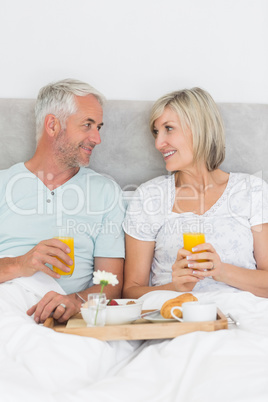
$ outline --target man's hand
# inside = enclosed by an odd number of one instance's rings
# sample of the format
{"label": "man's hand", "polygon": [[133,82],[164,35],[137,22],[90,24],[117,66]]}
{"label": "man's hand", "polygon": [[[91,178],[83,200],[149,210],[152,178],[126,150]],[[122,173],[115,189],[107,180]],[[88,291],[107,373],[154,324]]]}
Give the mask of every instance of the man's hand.
{"label": "man's hand", "polygon": [[72,316],[80,311],[81,303],[75,296],[75,294],[67,295],[62,295],[57,293],[53,291],[50,291],[35,305],[30,308],[26,313],[30,316],[34,313],[34,320],[38,323],[43,323],[47,318],[51,316],[59,322],[61,323],[65,322]]}
{"label": "man's hand", "polygon": [[73,261],[68,255],[70,249],[64,243],[57,239],[49,239],[40,242],[28,252],[25,254],[16,258],[16,266],[18,270],[19,274],[18,276],[26,277],[31,276],[38,271],[41,271],[54,278],[60,278],[60,275],[56,273],[49,268],[45,265],[46,263],[54,265],[62,270],[62,271],[69,272],[70,268],[65,265],[55,257],[59,257],[64,263],[68,265],[72,265]]}

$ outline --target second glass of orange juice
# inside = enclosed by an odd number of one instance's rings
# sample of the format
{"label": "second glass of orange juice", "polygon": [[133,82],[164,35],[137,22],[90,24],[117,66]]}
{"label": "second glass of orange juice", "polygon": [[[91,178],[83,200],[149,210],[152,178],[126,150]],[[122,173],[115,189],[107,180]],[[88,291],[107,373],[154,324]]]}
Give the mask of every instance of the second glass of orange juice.
{"label": "second glass of orange juice", "polygon": [[61,259],[57,257],[59,260],[70,268],[70,270],[69,272],[65,272],[53,265],[53,271],[61,275],[66,276],[71,276],[73,273],[75,265],[74,254],[74,239],[73,237],[59,236],[57,237],[53,237],[60,240],[67,245],[70,249],[71,250],[69,254],[68,252],[69,257],[73,260],[73,264],[72,265],[68,265],[64,263]]}
{"label": "second glass of orange juice", "polygon": [[[190,233],[183,233],[183,235],[184,249],[185,249],[193,253],[194,254],[198,252],[192,252],[192,248],[200,244],[205,243],[205,237],[204,233],[192,233],[188,232]],[[201,259],[203,260],[196,260],[199,262],[203,262],[208,261],[205,259]]]}

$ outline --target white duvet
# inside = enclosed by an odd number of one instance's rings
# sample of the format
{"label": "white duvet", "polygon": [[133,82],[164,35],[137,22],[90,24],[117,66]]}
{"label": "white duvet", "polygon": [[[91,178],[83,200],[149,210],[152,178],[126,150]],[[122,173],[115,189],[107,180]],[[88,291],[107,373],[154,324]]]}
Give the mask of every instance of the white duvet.
{"label": "white duvet", "polygon": [[[92,401],[137,402],[142,401],[195,402],[268,402],[268,299],[258,298],[247,292],[236,291],[225,293],[193,293],[201,300],[213,300],[224,313],[231,313],[240,321],[240,327],[230,324],[229,329],[212,332],[197,332],[180,336],[172,340],[146,341],[123,341],[105,342],[90,338],[57,333],[52,330],[36,324],[32,318],[26,315],[25,311],[49,290],[62,291],[55,281],[42,274],[36,274],[33,278],[18,279],[0,286],[0,402],[76,402]],[[154,291],[142,297],[145,309],[160,307],[164,301],[177,295],[174,291]]]}

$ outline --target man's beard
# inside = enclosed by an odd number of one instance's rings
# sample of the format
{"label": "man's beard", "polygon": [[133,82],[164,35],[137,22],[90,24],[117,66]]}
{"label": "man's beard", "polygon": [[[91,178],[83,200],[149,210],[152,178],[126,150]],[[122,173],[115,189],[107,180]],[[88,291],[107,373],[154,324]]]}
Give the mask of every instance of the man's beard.
{"label": "man's beard", "polygon": [[67,168],[85,167],[89,165],[90,155],[88,155],[88,159],[82,159],[80,149],[80,144],[73,144],[68,141],[65,136],[65,130],[62,130],[58,135],[55,144],[55,151],[58,161]]}

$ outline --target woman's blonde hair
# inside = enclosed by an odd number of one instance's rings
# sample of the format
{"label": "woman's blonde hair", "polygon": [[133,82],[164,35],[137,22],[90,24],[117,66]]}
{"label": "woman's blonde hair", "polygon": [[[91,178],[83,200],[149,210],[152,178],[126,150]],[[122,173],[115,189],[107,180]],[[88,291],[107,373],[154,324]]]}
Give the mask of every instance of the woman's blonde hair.
{"label": "woman's blonde hair", "polygon": [[154,123],[163,113],[165,108],[168,107],[177,113],[179,120],[184,131],[187,127],[191,130],[193,138],[193,156],[195,162],[205,161],[208,171],[212,171],[218,168],[225,158],[225,137],[223,123],[220,113],[216,104],[212,97],[204,89],[196,88],[182,90],[173,92],[163,96],[154,103],[151,113],[150,122],[150,128],[152,133],[154,133]]}

